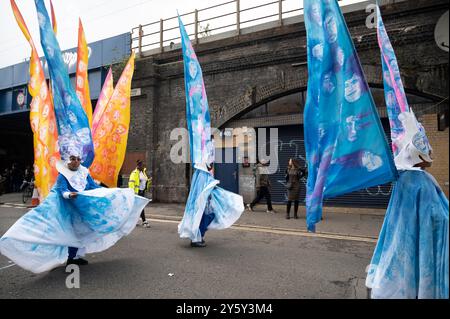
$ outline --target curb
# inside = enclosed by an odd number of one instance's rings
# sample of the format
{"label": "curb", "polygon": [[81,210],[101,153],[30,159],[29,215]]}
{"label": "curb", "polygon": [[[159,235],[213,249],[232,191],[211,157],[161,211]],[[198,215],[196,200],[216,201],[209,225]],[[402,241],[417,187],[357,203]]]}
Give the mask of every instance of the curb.
{"label": "curb", "polygon": [[[268,232],[276,234],[283,234],[298,235],[306,237],[310,237],[323,238],[356,241],[373,243],[377,243],[378,237],[358,235],[354,235],[342,233],[321,232],[317,232],[313,233],[307,231],[306,228],[302,229],[297,229],[278,227],[273,227],[253,225],[241,224],[235,224],[230,228],[240,230],[246,230],[260,232]],[[151,220],[159,220],[171,222],[177,222],[181,221],[182,217],[170,215],[170,216],[165,215],[147,214],[146,213],[146,217]]]}

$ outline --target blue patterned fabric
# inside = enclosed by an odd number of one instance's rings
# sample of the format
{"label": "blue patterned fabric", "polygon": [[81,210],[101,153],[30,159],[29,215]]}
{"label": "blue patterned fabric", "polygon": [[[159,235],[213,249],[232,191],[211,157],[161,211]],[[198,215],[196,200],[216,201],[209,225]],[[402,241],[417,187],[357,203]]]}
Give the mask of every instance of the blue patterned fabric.
{"label": "blue patterned fabric", "polygon": [[194,242],[198,242],[202,241],[202,236],[200,228],[200,224],[204,213],[214,214],[214,218],[208,227],[208,230],[213,229],[219,230],[227,228],[233,225],[240,217],[244,209],[242,198],[241,196],[225,190],[216,185],[220,182],[213,178],[211,174],[196,168],[192,180],[192,187],[187,202],[183,218],[178,227],[178,231],[181,238],[189,238]]}
{"label": "blue patterned fabric", "polygon": [[[39,273],[47,271],[65,262],[68,257],[68,247],[74,247],[79,248],[78,253],[81,256],[87,253],[93,253],[103,251],[114,245],[122,237],[129,234],[135,227],[141,212],[150,200],[135,195],[132,189],[115,189],[99,188],[81,191],[75,199],[64,199],[62,193],[67,190],[73,191],[65,178],[61,174],[46,200],[19,219],[0,239],[0,252],[19,266],[34,273]],[[89,182],[86,189],[90,189]]]}
{"label": "blue patterned fabric", "polygon": [[305,147],[307,156],[308,174],[306,203],[307,215],[307,230],[314,232],[317,224],[321,220],[323,200],[368,187],[385,184],[396,179],[397,173],[391,152],[372,97],[352,41],[340,9],[336,0],[305,0],[304,5],[307,36],[308,66],[308,92],[304,115]]}
{"label": "blue patterned fabric", "polygon": [[[372,298],[416,299],[448,299],[449,295],[448,261],[449,255],[448,237],[449,209],[448,200],[433,177],[414,165],[423,161],[422,157],[415,160],[413,154],[420,154],[426,159],[431,149],[422,126],[417,121],[409,108],[395,54],[382,20],[380,9],[377,8],[378,20],[378,37],[382,60],[386,102],[390,121],[396,165],[401,172],[392,194],[391,199],[368,272],[366,284],[372,291]],[[423,141],[418,144],[413,141],[420,137]],[[413,122],[404,121],[411,117]],[[416,146],[424,145],[423,149]]]}
{"label": "blue patterned fabric", "polygon": [[377,5],[377,27],[378,41],[380,48],[382,57],[381,61],[382,65],[383,73],[385,100],[390,122],[392,144],[394,156],[398,155],[401,147],[400,141],[405,133],[405,129],[399,118],[401,113],[410,111],[403,85],[400,72],[395,53],[389,38],[383,22],[379,7]]}
{"label": "blue patterned fabric", "polygon": [[372,298],[413,299],[427,299],[449,299],[449,280],[448,276],[449,258],[449,235],[448,231],[449,221],[449,203],[439,186],[432,176],[424,171],[408,171],[400,171],[400,176],[393,190],[382,228],[368,272],[365,284],[372,289]]}
{"label": "blue patterned fabric", "polygon": [[211,130],[210,117],[206,93],[201,67],[183,23],[179,16],[179,26],[181,35],[184,66],[186,97],[186,108],[187,124],[189,132],[190,152],[192,164],[195,170],[193,176],[189,196],[187,201],[183,218],[178,227],[178,232],[181,238],[190,238],[192,242],[201,242],[205,229],[200,230],[201,221],[204,214],[214,214],[214,218],[206,229],[224,229],[229,227],[238,220],[244,209],[242,196],[229,192],[218,187],[219,181],[214,179],[205,166],[211,164],[214,158],[214,145],[211,138]]}
{"label": "blue patterned fabric", "polygon": [[63,60],[61,51],[53,30],[50,19],[43,0],[35,0],[40,31],[41,43],[46,59],[51,80],[54,106],[59,135],[58,140],[61,157],[66,161],[70,155],[73,155],[73,149],[81,153],[82,162],[85,167],[89,167],[92,163],[94,159],[94,148],[88,118],[71,84],[66,65]]}
{"label": "blue patterned fabric", "polygon": [[211,141],[211,128],[209,108],[201,67],[188,35],[180,18],[179,19],[179,25],[182,41],[182,47],[184,63],[185,84],[186,98],[186,110],[187,124],[189,132],[191,162],[194,164],[206,164],[215,157],[210,155],[214,152],[214,147]]}

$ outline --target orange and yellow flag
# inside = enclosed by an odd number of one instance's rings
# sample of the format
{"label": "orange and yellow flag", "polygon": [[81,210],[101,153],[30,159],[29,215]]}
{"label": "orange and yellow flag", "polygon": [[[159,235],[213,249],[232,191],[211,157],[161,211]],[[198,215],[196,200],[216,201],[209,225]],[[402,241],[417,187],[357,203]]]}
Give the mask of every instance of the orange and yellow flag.
{"label": "orange and yellow flag", "polygon": [[134,64],[135,56],[133,52],[125,68],[103,113],[93,134],[94,147],[96,156],[90,170],[92,177],[102,182],[109,187],[117,187],[117,182],[118,174],[123,164],[125,156],[129,129],[130,114],[131,83],[134,70]]}
{"label": "orange and yellow flag", "polygon": [[51,94],[46,81],[43,68],[33,41],[23,18],[14,0],[10,0],[13,12],[18,25],[31,47],[30,70],[30,81],[28,86],[30,94],[33,98],[30,107],[30,122],[33,133],[34,149],[34,164],[35,186],[38,190],[41,202],[47,196],[58,175],[56,168],[56,161],[60,159],[57,142],[58,136],[55,114]]}
{"label": "orange and yellow flag", "polygon": [[81,20],[79,18],[78,41],[77,61],[76,78],[76,93],[82,106],[86,113],[89,121],[89,125],[92,126],[92,103],[91,103],[89,86],[88,77],[88,57],[89,57],[87,44]]}
{"label": "orange and yellow flag", "polygon": [[93,136],[98,126],[98,124],[110,100],[114,90],[113,84],[113,80],[112,69],[110,68],[106,77],[99,97],[95,108],[93,116],[91,129]]}
{"label": "orange and yellow flag", "polygon": [[55,14],[53,5],[51,0],[50,0],[51,14],[52,24],[55,35],[56,37],[57,33],[57,25],[56,16]]}

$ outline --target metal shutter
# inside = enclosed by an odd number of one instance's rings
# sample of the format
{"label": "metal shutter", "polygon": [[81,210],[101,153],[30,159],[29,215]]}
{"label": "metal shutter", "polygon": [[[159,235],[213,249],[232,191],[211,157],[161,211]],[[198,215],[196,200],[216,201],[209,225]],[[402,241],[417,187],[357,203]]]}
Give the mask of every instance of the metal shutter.
{"label": "metal shutter", "polygon": [[[303,166],[306,166],[305,161],[304,136],[303,125],[294,125],[290,126],[282,126],[278,128],[279,147],[278,152],[279,167],[278,171],[270,176],[272,187],[272,201],[276,204],[283,204],[287,202],[287,192],[285,186],[285,180],[284,173],[286,169],[289,158],[295,158],[299,159]],[[366,207],[386,208],[389,202],[392,188],[391,184],[380,186],[362,190],[331,199],[326,200],[324,205],[331,206]],[[303,178],[300,197],[301,201],[304,206],[306,191],[306,180]],[[390,137],[387,121],[382,121],[387,136]]]}

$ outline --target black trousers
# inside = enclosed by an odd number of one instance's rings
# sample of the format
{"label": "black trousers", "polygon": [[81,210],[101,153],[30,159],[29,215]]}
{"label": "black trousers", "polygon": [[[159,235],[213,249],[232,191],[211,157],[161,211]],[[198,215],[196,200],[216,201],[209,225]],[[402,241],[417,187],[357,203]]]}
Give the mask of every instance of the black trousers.
{"label": "black trousers", "polygon": [[[297,216],[298,212],[299,205],[299,201],[294,201],[294,216]],[[288,201],[287,204],[287,215],[289,215],[291,210],[292,202],[293,201]]]}
{"label": "black trousers", "polygon": [[[146,220],[145,213],[145,207],[142,211],[140,216],[143,222],[147,221]],[[144,197],[145,195],[145,190],[139,190],[138,193],[138,195]]]}
{"label": "black trousers", "polygon": [[68,247],[68,257],[69,259],[73,259],[75,258],[78,251],[78,248],[74,247]]}
{"label": "black trousers", "polygon": [[256,197],[250,205],[251,209],[252,208],[262,199],[265,198],[267,202],[267,204],[268,210],[272,211],[271,195],[268,187],[264,186],[262,186],[257,191],[257,195]]}

